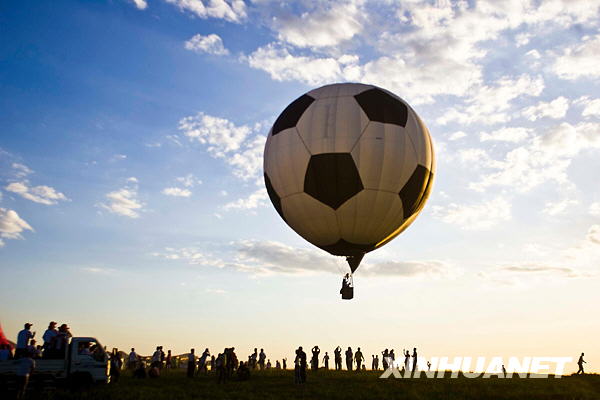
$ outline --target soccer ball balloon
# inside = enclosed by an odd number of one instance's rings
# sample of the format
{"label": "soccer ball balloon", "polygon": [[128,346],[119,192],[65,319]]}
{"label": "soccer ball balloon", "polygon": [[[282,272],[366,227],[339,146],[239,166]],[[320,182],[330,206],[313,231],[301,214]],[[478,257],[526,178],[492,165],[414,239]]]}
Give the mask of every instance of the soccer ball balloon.
{"label": "soccer ball balloon", "polygon": [[366,253],[382,246],[404,231],[414,220],[423,207],[431,190],[435,168],[434,152],[429,132],[415,111],[403,100],[389,91],[371,85],[345,83],[324,86],[306,93],[291,103],[278,117],[268,135],[264,153],[264,176],[267,192],[277,212],[291,228],[309,242],[334,255],[361,258]]}

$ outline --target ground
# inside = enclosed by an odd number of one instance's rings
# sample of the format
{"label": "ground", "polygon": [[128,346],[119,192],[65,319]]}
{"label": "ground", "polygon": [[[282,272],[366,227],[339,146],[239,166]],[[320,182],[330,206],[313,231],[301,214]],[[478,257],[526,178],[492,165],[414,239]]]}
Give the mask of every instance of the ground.
{"label": "ground", "polygon": [[487,379],[448,378],[440,379],[379,379],[381,372],[351,372],[319,371],[315,373],[308,372],[308,383],[301,385],[294,384],[292,371],[272,370],[254,373],[248,382],[229,381],[225,384],[217,384],[213,375],[203,376],[192,379],[186,378],[184,371],[168,371],[156,379],[134,380],[125,372],[117,383],[93,387],[88,390],[76,392],[63,390],[57,390],[40,395],[30,394],[29,398],[56,399],[108,400],[167,399],[259,399],[263,400],[276,399],[325,399],[329,400],[372,399],[417,399],[421,400],[438,399],[450,400],[459,399],[524,399],[531,400],[544,399],[561,400],[574,399],[600,399],[600,375],[572,376],[544,379],[499,379],[495,378]]}

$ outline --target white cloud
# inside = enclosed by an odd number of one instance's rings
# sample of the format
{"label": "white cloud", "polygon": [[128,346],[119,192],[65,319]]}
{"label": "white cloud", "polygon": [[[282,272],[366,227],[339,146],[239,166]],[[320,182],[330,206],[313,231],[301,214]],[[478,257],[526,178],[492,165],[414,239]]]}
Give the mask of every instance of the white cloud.
{"label": "white cloud", "polygon": [[467,136],[467,135],[465,132],[461,131],[457,131],[448,136],[448,140],[450,141],[454,141],[458,140]]}
{"label": "white cloud", "polygon": [[137,197],[138,196],[137,189],[137,178],[131,176],[127,181],[134,184],[109,193],[105,196],[109,202],[99,204],[100,207],[112,213],[132,218],[139,218],[139,213],[142,209],[144,205]]}
{"label": "white cloud", "polygon": [[600,202],[595,202],[589,205],[589,213],[593,216],[600,217]]}
{"label": "white cloud", "polygon": [[595,78],[600,77],[600,69],[598,69],[598,54],[600,54],[600,34],[592,37],[585,37],[583,42],[566,48],[561,55],[557,57],[555,62],[552,67],[553,72],[563,79],[572,80],[584,77]]}
{"label": "white cloud", "polygon": [[471,188],[480,191],[493,186],[506,186],[518,191],[525,192],[548,181],[553,181],[561,184],[565,187],[571,187],[572,183],[568,180],[567,170],[573,158],[582,151],[600,148],[600,124],[590,123],[585,122],[574,125],[564,122],[528,139],[526,143],[510,150],[499,160],[492,159],[486,152],[480,149],[479,158],[480,170],[484,171],[480,180],[471,184]]}
{"label": "white cloud", "polygon": [[217,288],[213,289],[214,288],[208,288],[205,290],[206,292],[207,293],[221,295],[229,293],[226,290]]}
{"label": "white cloud", "polygon": [[584,117],[600,117],[600,98],[592,99],[586,96],[576,99],[575,104],[579,105],[583,105],[583,109],[581,115]]}
{"label": "white cloud", "polygon": [[477,204],[460,205],[453,203],[446,206],[433,206],[433,215],[438,218],[443,222],[457,226],[465,230],[487,230],[503,222],[511,219],[511,204],[505,199],[499,197],[489,201]]}
{"label": "white cloud", "polygon": [[[245,58],[252,68],[263,70],[269,74],[272,79],[279,81],[298,81],[306,83],[310,85],[319,85],[344,80],[343,66],[339,58],[327,57],[295,56],[290,53],[288,49],[272,43],[259,48]],[[356,65],[352,61],[351,66]]]}
{"label": "white cloud", "polygon": [[250,210],[265,206],[269,204],[268,198],[268,194],[264,188],[260,188],[245,198],[241,198],[231,202],[225,204],[222,208],[225,210],[239,209],[242,210]]}
{"label": "white cloud", "polygon": [[30,187],[28,181],[23,181],[21,182],[13,182],[6,186],[5,190],[19,195],[24,198],[37,203],[48,205],[52,205],[57,204],[58,201],[68,201],[69,199],[62,193],[57,191],[53,188],[45,185]]}
{"label": "white cloud", "polygon": [[[267,241],[241,240],[230,244],[231,248],[227,250],[227,254],[233,254],[230,262],[195,248],[168,248],[163,252],[154,253],[152,255],[171,260],[180,260],[190,264],[222,268],[227,268],[255,275],[273,275],[277,274],[294,275],[311,275],[325,273],[338,275],[343,271],[349,270],[343,257],[335,257],[317,249],[296,248],[279,242]],[[360,274],[366,277],[443,278],[454,277],[461,272],[448,263],[437,261],[410,261],[402,262],[389,261],[374,263],[363,262],[360,268]]]}
{"label": "white cloud", "polygon": [[239,23],[247,17],[246,6],[243,0],[166,0],[169,3],[176,5],[180,10],[189,12],[202,19],[213,18],[223,19],[230,22],[235,22]]}
{"label": "white cloud", "polygon": [[367,14],[354,2],[337,3],[317,3],[318,9],[302,13],[298,16],[290,15],[274,19],[274,26],[277,31],[280,40],[301,47],[315,47],[334,46],[353,37],[362,31],[362,16]]}
{"label": "white cloud", "polygon": [[15,177],[20,179],[25,177],[35,172],[25,165],[20,163],[12,163],[12,169],[13,167]]}
{"label": "white cloud", "polygon": [[560,119],[564,117],[569,107],[569,101],[565,97],[561,96],[549,102],[541,102],[534,106],[526,107],[521,114],[531,121],[535,121],[541,118],[546,117],[554,119]]}
{"label": "white cloud", "polygon": [[200,34],[197,34],[184,43],[186,49],[200,53],[206,53],[216,55],[226,55],[230,53],[224,46],[221,37],[215,34],[211,34],[204,36]]}
{"label": "white cloud", "polygon": [[542,212],[548,215],[553,216],[559,215],[568,212],[570,207],[578,204],[579,202],[574,199],[570,199],[566,198],[568,199],[563,199],[556,202],[550,202],[546,203],[544,208]]}
{"label": "white cloud", "polygon": [[193,194],[192,193],[189,189],[185,189],[174,187],[169,187],[162,190],[162,193],[169,196],[180,197],[189,197]]}
{"label": "white cloud", "polygon": [[550,282],[561,282],[567,279],[573,279],[590,277],[591,274],[574,268],[562,266],[551,265],[544,263],[525,263],[521,264],[509,264],[493,267],[478,274],[479,277],[485,280],[491,281],[497,284],[505,285],[526,287],[532,284],[542,284]]}
{"label": "white cloud", "polygon": [[531,134],[532,130],[528,128],[518,127],[506,127],[490,132],[482,132],[480,135],[480,139],[482,142],[489,141],[496,141],[511,142],[515,143],[520,142],[527,138]]}
{"label": "white cloud", "polygon": [[138,9],[143,10],[147,8],[147,1],[145,0],[131,0]]}
{"label": "white cloud", "polygon": [[443,125],[453,121],[466,125],[475,123],[490,124],[506,122],[512,119],[513,115],[509,111],[512,101],[523,96],[539,96],[544,87],[544,82],[541,76],[531,76],[527,74],[523,74],[517,77],[503,77],[498,80],[492,85],[482,85],[473,89],[473,94],[467,98],[465,107],[456,107],[448,109],[444,114],[436,119],[437,123]]}
{"label": "white cloud", "polygon": [[4,208],[0,208],[0,247],[4,247],[5,243],[2,239],[23,239],[22,232],[26,231],[24,230],[34,231],[32,227],[24,220],[18,215],[16,211]]}
{"label": "white cloud", "polygon": [[592,243],[599,244],[600,244],[600,225],[592,225],[589,229],[586,236],[586,240]]}
{"label": "white cloud", "polygon": [[259,124],[254,127],[246,125],[238,126],[226,119],[212,116],[201,113],[184,118],[180,121],[179,128],[190,140],[195,141],[207,146],[208,152],[214,157],[222,159],[232,167],[234,175],[244,180],[257,179],[262,165],[262,154],[266,137],[255,133],[263,127]]}
{"label": "white cloud", "polygon": [[190,173],[182,177],[177,177],[176,180],[181,183],[187,188],[191,188],[198,184],[202,184],[202,181],[194,176],[192,173]]}

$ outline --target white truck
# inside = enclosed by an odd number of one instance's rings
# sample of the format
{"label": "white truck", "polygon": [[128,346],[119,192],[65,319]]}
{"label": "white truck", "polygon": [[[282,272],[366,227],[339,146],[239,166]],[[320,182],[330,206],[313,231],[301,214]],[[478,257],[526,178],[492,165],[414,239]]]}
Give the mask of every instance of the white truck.
{"label": "white truck", "polygon": [[[30,385],[39,386],[57,386],[61,384],[67,384],[81,386],[86,386],[96,383],[110,383],[110,365],[109,358],[104,349],[97,339],[90,337],[73,337],[65,350],[64,358],[52,359],[35,359],[35,369],[30,378]],[[0,361],[0,387],[9,387],[14,383],[19,360]]]}

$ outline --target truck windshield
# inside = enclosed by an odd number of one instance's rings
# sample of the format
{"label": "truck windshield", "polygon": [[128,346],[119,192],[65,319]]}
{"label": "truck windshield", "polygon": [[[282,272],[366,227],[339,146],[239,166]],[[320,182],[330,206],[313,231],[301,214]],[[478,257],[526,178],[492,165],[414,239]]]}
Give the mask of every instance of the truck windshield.
{"label": "truck windshield", "polygon": [[80,357],[88,357],[93,359],[97,361],[104,361],[107,359],[105,351],[103,347],[99,342],[95,341],[83,341],[78,344],[78,348],[77,352]]}

